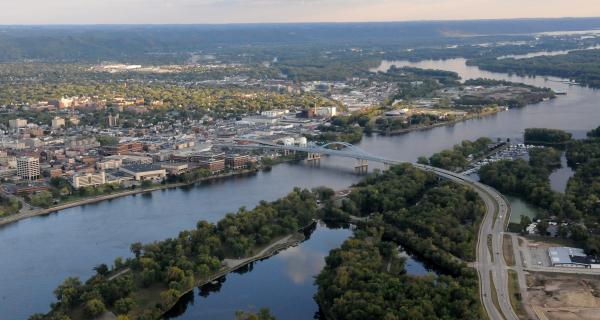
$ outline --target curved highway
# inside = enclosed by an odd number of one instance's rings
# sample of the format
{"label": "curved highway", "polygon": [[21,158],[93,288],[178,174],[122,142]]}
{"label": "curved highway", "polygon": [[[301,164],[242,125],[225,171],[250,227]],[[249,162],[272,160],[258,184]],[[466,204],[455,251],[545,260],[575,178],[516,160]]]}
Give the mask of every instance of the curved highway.
{"label": "curved highway", "polygon": [[[508,288],[508,278],[506,264],[502,251],[504,226],[509,215],[510,208],[504,197],[495,189],[470,179],[460,174],[438,168],[417,164],[413,164],[418,168],[432,172],[441,177],[472,188],[476,191],[484,202],[486,207],[486,213],[480,225],[476,254],[477,258],[475,264],[480,280],[480,294],[483,305],[490,319],[497,320],[505,319],[512,320],[519,319],[515,313],[510,302],[510,296]],[[488,238],[491,238],[491,252],[488,243]]]}

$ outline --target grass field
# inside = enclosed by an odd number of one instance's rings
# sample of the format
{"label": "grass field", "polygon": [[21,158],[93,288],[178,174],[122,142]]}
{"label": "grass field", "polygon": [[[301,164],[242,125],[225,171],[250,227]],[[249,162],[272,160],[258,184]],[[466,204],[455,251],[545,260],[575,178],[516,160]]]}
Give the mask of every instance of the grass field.
{"label": "grass field", "polygon": [[503,242],[503,254],[505,261],[508,266],[514,266],[515,264],[515,260],[512,241],[512,237],[506,234],[502,237],[504,237]]}

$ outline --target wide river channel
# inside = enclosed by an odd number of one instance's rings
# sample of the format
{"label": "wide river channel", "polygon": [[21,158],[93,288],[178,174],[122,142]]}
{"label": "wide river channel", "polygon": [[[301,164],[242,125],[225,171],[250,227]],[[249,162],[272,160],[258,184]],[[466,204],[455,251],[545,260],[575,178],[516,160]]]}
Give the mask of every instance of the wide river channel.
{"label": "wide river channel", "polygon": [[[180,230],[194,228],[198,220],[217,221],[227,213],[236,211],[240,206],[253,207],[261,200],[273,200],[285,195],[297,186],[308,188],[324,185],[337,189],[348,187],[362,178],[353,172],[354,160],[324,157],[319,168],[304,163],[277,165],[270,171],[183,188],[159,191],[150,194],[131,196],[66,210],[46,216],[27,219],[0,228],[0,319],[14,320],[25,319],[34,312],[47,312],[54,299],[52,292],[67,276],[78,276],[84,280],[93,274],[92,268],[101,263],[111,264],[116,256],[128,257],[130,244],[137,241],[150,242],[176,236]],[[415,161],[421,155],[427,156],[466,139],[475,139],[482,136],[521,139],[524,129],[530,127],[547,127],[568,130],[578,137],[583,137],[587,131],[600,125],[600,91],[566,84],[555,78],[529,78],[482,71],[475,67],[466,66],[464,58],[441,61],[426,61],[415,63],[400,61],[382,63],[378,70],[385,71],[392,65],[457,71],[463,79],[488,78],[520,82],[567,92],[565,96],[520,109],[514,109],[481,119],[474,119],[452,125],[392,137],[372,136],[363,138],[360,147],[374,154],[406,161]],[[339,246],[352,232],[346,229],[331,229],[319,224],[307,241],[272,258],[256,263],[242,272],[230,274],[215,288],[204,288],[186,296],[170,316],[179,319],[232,319],[236,310],[254,310],[267,306],[280,319],[311,319],[318,308],[312,299],[316,289],[312,280],[324,265],[324,258],[330,250]],[[426,271],[420,263],[409,259],[409,272],[420,274]]]}

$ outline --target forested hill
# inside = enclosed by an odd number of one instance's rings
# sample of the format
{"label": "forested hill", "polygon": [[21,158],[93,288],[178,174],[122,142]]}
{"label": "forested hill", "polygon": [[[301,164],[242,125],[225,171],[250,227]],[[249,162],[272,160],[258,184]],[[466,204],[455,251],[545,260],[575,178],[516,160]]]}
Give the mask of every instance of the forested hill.
{"label": "forested hill", "polygon": [[600,28],[600,18],[582,18],[578,19],[536,19],[502,20],[368,23],[294,24],[245,24],[223,25],[143,25],[136,26],[120,25],[91,26],[0,26],[0,62],[9,62],[30,59],[48,62],[96,62],[100,60],[143,61],[154,59],[169,61],[181,59],[180,54],[196,51],[235,47],[239,48],[259,47],[267,45],[354,45],[369,44],[382,46],[395,45],[410,47],[419,45],[424,46],[434,44],[438,46],[455,42],[457,38],[465,42],[465,36],[479,36],[472,39],[479,41],[482,35],[515,35],[538,32],[570,30],[584,30]]}

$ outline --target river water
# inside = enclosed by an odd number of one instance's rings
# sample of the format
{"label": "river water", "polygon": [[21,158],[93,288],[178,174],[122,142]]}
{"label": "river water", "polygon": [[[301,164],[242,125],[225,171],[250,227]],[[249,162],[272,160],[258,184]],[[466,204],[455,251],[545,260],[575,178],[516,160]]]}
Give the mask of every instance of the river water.
{"label": "river water", "polygon": [[[320,223],[307,240],[302,245],[285,250],[273,257],[253,264],[247,268],[242,268],[242,272],[234,272],[222,278],[217,285],[210,284],[188,294],[166,315],[166,319],[190,320],[203,319],[232,319],[235,310],[256,311],[262,307],[268,306],[271,312],[277,315],[282,319],[298,320],[311,319],[318,312],[318,307],[312,298],[317,289],[314,283],[314,276],[318,274],[325,265],[325,258],[330,250],[339,247],[351,234],[350,229],[331,229]],[[408,257],[405,265],[409,274],[419,275],[428,274],[427,269],[420,263]]]}
{"label": "river water", "polygon": [[275,256],[265,260],[257,262],[238,272],[231,273],[220,280],[218,285],[208,285],[189,294],[176,305],[167,315],[166,319],[232,319],[236,310],[256,311],[262,307],[268,306],[271,312],[287,319],[311,319],[318,309],[312,298],[316,290],[314,283],[314,275],[319,273],[325,264],[325,257],[328,251],[341,245],[351,234],[350,229],[329,229],[323,225],[319,225],[302,245],[286,249]]}
{"label": "river water", "polygon": [[[277,165],[269,172],[261,172],[250,176],[227,179],[186,188],[158,191],[148,195],[137,195],[65,210],[48,216],[31,218],[0,228],[0,319],[25,319],[34,312],[46,312],[50,302],[55,301],[51,291],[67,276],[80,276],[83,280],[93,274],[92,268],[101,263],[110,263],[117,256],[130,257],[129,245],[135,241],[150,242],[176,236],[180,230],[193,228],[198,220],[203,219],[214,222],[241,206],[252,207],[262,200],[273,200],[285,195],[296,186],[309,188],[324,185],[334,188],[344,188],[360,180],[362,176],[353,173],[354,160],[324,157],[319,168],[304,163]],[[567,92],[566,96],[520,109],[514,109],[481,119],[474,119],[448,126],[391,137],[375,136],[365,137],[358,146],[374,154],[406,161],[414,161],[421,155],[430,155],[465,139],[474,139],[482,136],[520,139],[526,127],[547,127],[568,130],[576,137],[583,137],[587,131],[600,125],[600,91],[566,84],[555,78],[526,78],[482,71],[475,67],[466,66],[464,58],[443,61],[405,62],[384,62],[377,70],[385,71],[392,65],[439,69],[458,72],[464,80],[481,77],[520,82]],[[205,312],[232,316],[236,310],[250,306],[271,308],[279,318],[288,319],[301,308],[311,314],[317,308],[312,299],[315,289],[311,281],[296,282],[286,258],[294,255],[294,250],[309,251],[321,261],[330,249],[337,247],[350,233],[346,231],[319,227],[311,239],[279,256],[255,264],[252,271],[243,275],[231,274],[219,291],[211,294],[204,300],[198,301],[198,292],[192,306],[180,317],[196,319]],[[258,284],[261,288],[260,298],[242,299],[242,295],[252,295]],[[318,273],[318,268],[308,268],[311,277]],[[278,305],[284,301],[295,301],[285,308]],[[227,304],[222,301],[241,301],[236,305]],[[296,291],[302,292],[302,299],[297,298]],[[423,267],[414,261],[417,269]]]}
{"label": "river water", "polygon": [[589,50],[591,50],[600,49],[600,46],[593,46],[584,48],[567,50],[553,51],[545,51],[533,52],[525,54],[507,55],[501,56],[496,59],[506,59],[510,58],[515,59],[523,59],[544,56],[549,56],[564,55],[574,51]]}
{"label": "river water", "polygon": [[564,152],[561,157],[561,167],[553,171],[550,176],[550,180],[551,186],[553,190],[559,192],[564,193],[569,179],[573,176],[575,172],[568,166],[567,159]]}

